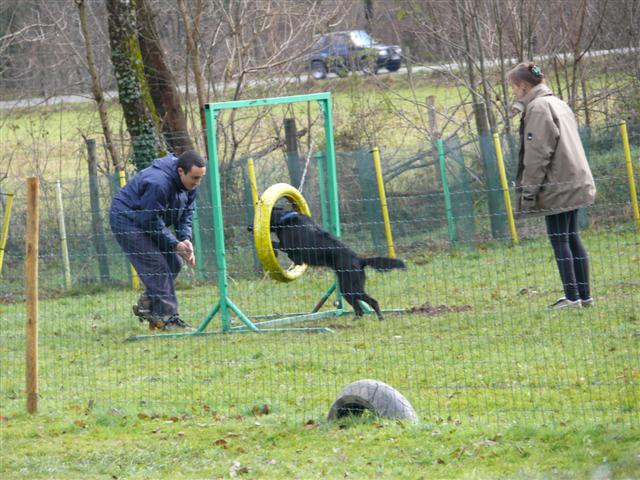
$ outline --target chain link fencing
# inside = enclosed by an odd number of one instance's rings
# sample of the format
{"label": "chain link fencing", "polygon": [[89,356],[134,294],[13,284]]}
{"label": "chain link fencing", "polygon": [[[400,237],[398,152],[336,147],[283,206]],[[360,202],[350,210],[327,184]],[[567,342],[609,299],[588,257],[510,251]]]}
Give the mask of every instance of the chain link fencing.
{"label": "chain link fencing", "polygon": [[[102,175],[58,182],[40,178],[39,336],[41,408],[129,408],[144,412],[190,412],[231,416],[269,413],[287,419],[323,418],[344,387],[362,378],[382,381],[401,392],[424,422],[448,419],[468,423],[556,423],[617,422],[636,426],[640,418],[640,235],[635,225],[618,125],[582,132],[598,191],[596,203],[582,214],[582,237],[590,257],[594,308],[551,312],[548,308],[563,292],[541,217],[516,220],[521,243],[514,245],[506,227],[506,217],[490,139],[442,139],[452,212],[447,216],[439,161],[431,145],[390,154],[381,148],[384,183],[396,255],[407,263],[407,270],[367,271],[366,291],[380,302],[386,317],[382,322],[370,314],[356,320],[351,314],[291,321],[290,327],[327,327],[331,333],[289,330],[276,333],[222,333],[219,317],[213,316],[203,336],[125,341],[147,330],[131,313],[141,291],[133,289],[131,268],[109,230],[109,203],[119,187],[118,178]],[[223,210],[229,297],[251,320],[264,321],[312,311],[336,279],[330,270],[311,268],[293,283],[277,283],[263,273],[248,227],[252,223],[253,209],[245,161],[223,174]],[[17,181],[0,287],[0,407],[5,413],[24,410],[25,333],[24,258],[26,214],[25,186]],[[363,256],[384,255],[389,251],[372,157],[369,151],[337,152],[342,240]],[[196,326],[211,315],[219,295],[210,188],[206,178],[199,192],[196,230],[197,267],[184,269],[177,281],[181,317]],[[327,224],[328,207],[322,153],[301,151],[300,161],[310,158],[302,192],[318,225]],[[276,182],[289,182],[286,154],[277,150],[255,161],[259,192]],[[502,137],[509,180],[514,179],[517,162],[517,139]],[[640,126],[629,127],[637,184],[639,180]],[[320,311],[332,310],[339,297],[329,295]]]}

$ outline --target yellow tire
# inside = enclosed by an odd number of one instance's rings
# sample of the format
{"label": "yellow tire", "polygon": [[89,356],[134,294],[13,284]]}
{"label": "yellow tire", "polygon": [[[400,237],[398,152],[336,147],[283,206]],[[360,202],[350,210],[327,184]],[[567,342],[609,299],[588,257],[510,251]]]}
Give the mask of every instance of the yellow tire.
{"label": "yellow tire", "polygon": [[285,183],[279,183],[271,186],[263,193],[255,209],[254,222],[254,240],[258,257],[264,269],[274,279],[281,282],[290,282],[298,278],[307,268],[306,264],[300,265],[293,265],[286,269],[279,263],[273,248],[270,229],[270,221],[273,208],[280,199],[285,198],[290,202],[294,210],[307,216],[311,215],[307,202],[299,191],[294,187]]}

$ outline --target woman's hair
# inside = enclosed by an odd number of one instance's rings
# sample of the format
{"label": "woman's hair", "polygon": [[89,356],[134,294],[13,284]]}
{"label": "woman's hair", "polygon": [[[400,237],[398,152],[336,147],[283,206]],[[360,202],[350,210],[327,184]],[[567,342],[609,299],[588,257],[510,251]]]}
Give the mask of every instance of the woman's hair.
{"label": "woman's hair", "polygon": [[540,67],[533,63],[521,63],[508,72],[507,77],[510,82],[517,84],[526,83],[532,86],[535,86],[544,82],[545,75],[541,71]]}

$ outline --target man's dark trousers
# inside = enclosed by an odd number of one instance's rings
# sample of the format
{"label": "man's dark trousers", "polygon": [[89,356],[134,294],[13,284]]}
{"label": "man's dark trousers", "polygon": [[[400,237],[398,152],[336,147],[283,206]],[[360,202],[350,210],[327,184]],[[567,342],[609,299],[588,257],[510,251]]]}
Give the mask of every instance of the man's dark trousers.
{"label": "man's dark trousers", "polygon": [[111,228],[117,241],[136,270],[145,287],[145,293],[151,301],[151,312],[154,317],[163,317],[178,314],[178,304],[175,289],[175,282],[183,262],[179,255],[174,251],[162,251],[151,235],[145,232],[121,212],[112,210],[110,217]]}

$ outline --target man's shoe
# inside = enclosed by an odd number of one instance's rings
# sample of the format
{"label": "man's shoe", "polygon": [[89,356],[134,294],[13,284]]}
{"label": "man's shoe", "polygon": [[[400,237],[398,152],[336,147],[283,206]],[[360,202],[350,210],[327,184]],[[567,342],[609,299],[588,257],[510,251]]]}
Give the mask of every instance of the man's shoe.
{"label": "man's shoe", "polygon": [[195,330],[192,326],[180,319],[178,315],[174,315],[162,320],[164,324],[162,329],[166,331],[175,331],[179,330],[188,331],[193,331]]}
{"label": "man's shoe", "polygon": [[557,301],[553,304],[547,308],[551,310],[569,308],[582,308],[582,304],[580,299],[576,300],[570,300],[565,297],[562,297]]}
{"label": "man's shoe", "polygon": [[147,295],[143,293],[139,298],[136,304],[132,308],[134,315],[138,316],[140,322],[148,321],[151,317],[151,301]]}
{"label": "man's shoe", "polygon": [[590,297],[586,299],[581,299],[581,304],[583,308],[590,308],[594,306],[594,301],[592,297]]}

